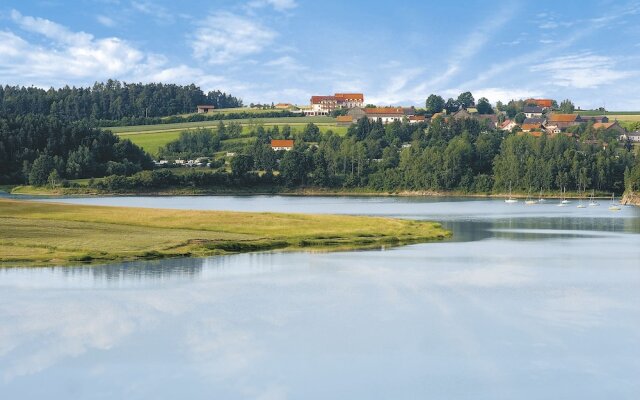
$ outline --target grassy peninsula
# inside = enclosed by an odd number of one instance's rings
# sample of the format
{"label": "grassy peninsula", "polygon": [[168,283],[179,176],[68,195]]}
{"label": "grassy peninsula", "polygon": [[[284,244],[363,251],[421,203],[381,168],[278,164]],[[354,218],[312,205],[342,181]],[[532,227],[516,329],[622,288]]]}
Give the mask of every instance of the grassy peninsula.
{"label": "grassy peninsula", "polygon": [[371,248],[443,239],[451,234],[436,223],[372,217],[211,211],[196,211],[69,205],[10,200],[0,200],[0,266],[62,265],[187,256],[205,256],[274,249],[303,249],[336,250]]}

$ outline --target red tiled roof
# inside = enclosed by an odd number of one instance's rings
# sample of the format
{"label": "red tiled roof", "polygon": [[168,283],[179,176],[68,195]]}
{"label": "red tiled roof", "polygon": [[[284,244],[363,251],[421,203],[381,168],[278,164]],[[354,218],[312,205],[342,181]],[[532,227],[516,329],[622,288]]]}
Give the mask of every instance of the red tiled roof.
{"label": "red tiled roof", "polygon": [[385,114],[404,115],[404,111],[402,108],[392,107],[380,107],[376,108],[365,108],[364,110],[366,114],[370,114],[374,115],[379,114]]}
{"label": "red tiled roof", "polygon": [[414,116],[410,116],[409,119],[411,121],[425,121],[425,116],[423,115],[412,115]]}
{"label": "red tiled roof", "polygon": [[334,96],[312,96],[311,99],[311,104],[317,104],[323,101],[337,101],[337,98]]}
{"label": "red tiled roof", "polygon": [[540,124],[523,124],[522,126],[522,130],[525,131],[530,131],[536,129],[541,129],[542,125]]}
{"label": "red tiled roof", "polygon": [[294,140],[288,140],[276,139],[272,139],[271,142],[271,147],[293,147],[294,145]]}
{"label": "red tiled roof", "polygon": [[579,115],[577,114],[557,114],[553,113],[549,118],[549,122],[553,123],[558,122],[574,122],[578,119]]}
{"label": "red tiled roof", "polygon": [[552,105],[553,100],[551,99],[527,99],[524,104],[533,103],[541,107],[545,107],[549,108],[553,106]]}
{"label": "red tiled roof", "polygon": [[593,124],[593,128],[596,129],[608,129],[617,124],[616,123],[615,121],[613,122],[604,123],[598,122]]}
{"label": "red tiled roof", "polygon": [[364,100],[364,95],[361,93],[336,93],[335,96],[337,99],[346,100],[346,99],[350,100],[363,102]]}
{"label": "red tiled roof", "polygon": [[348,115],[344,116],[339,116],[335,119],[337,119],[337,122],[351,122],[353,121],[353,117]]}

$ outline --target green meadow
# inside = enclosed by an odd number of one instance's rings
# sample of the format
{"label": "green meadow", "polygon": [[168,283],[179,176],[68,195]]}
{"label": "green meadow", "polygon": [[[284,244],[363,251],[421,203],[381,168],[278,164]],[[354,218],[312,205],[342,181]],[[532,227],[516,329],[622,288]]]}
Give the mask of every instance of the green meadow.
{"label": "green meadow", "polygon": [[210,211],[197,211],[72,205],[1,199],[0,204],[0,266],[63,265],[82,263],[101,263],[118,261],[172,257],[206,256],[275,249],[343,250],[389,246],[443,239],[451,234],[437,223],[376,217]]}
{"label": "green meadow", "polygon": [[[169,142],[178,138],[181,132],[201,128],[217,129],[219,121],[207,121],[201,122],[134,126],[106,128],[119,136],[130,140],[154,156],[158,154],[158,150]],[[223,141],[223,151],[239,151],[238,147],[231,144],[250,140],[249,135],[256,126],[260,125],[269,130],[277,125],[281,131],[286,124],[291,127],[292,132],[301,132],[308,123],[313,123],[317,125],[321,132],[325,133],[330,130],[339,135],[345,135],[348,128],[344,126],[337,126],[334,119],[329,117],[308,117],[303,118],[273,118],[261,120],[237,120],[224,122],[250,121],[242,123],[242,134],[247,136],[242,138]]]}

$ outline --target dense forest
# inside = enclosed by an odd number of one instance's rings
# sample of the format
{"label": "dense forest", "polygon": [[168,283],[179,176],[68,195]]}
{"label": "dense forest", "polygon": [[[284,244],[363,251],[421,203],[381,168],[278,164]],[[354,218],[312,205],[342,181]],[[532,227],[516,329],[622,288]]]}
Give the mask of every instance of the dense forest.
{"label": "dense forest", "polygon": [[[317,126],[309,123],[303,131],[292,133],[289,127],[268,129],[258,126],[252,134],[254,140],[247,143],[241,152],[230,159],[228,168],[217,162],[212,163],[213,171],[192,170],[184,174],[174,174],[170,171],[137,174],[129,178],[115,177],[97,183],[98,187],[110,190],[130,190],[137,187],[169,187],[173,185],[239,187],[272,186],[334,188],[360,188],[377,191],[447,191],[480,192],[505,191],[511,184],[514,190],[525,192],[572,190],[624,191],[625,174],[630,175],[636,159],[629,149],[615,141],[586,144],[564,135],[535,137],[528,134],[513,134],[490,130],[473,118],[463,120],[436,118],[432,124],[410,124],[397,122],[386,125],[363,119],[350,127],[346,136],[320,132]],[[220,143],[229,138],[227,130],[187,132],[162,150],[165,155],[211,156],[220,149]],[[270,146],[270,139],[293,137],[297,142],[293,150],[274,152]],[[201,145],[209,148],[208,152],[197,152]]]}
{"label": "dense forest", "polygon": [[109,175],[130,175],[139,171],[153,167],[153,162],[147,154],[128,140],[122,140],[111,133],[100,130],[83,121],[69,122],[50,116],[29,114],[6,117],[0,117],[0,184],[27,182],[34,185],[61,184],[66,179],[98,177]]}
{"label": "dense forest", "polygon": [[172,84],[152,83],[147,84],[122,82],[115,80],[109,80],[104,83],[96,83],[90,88],[65,87],[57,89],[51,88],[47,90],[34,87],[0,86],[0,116],[35,114],[53,116],[59,119],[72,121],[85,120],[99,121],[104,120],[115,121],[127,118],[153,118],[194,112],[197,105],[212,105],[218,108],[242,107],[242,100],[220,91],[211,91],[205,94],[201,89],[193,84],[185,86]]}

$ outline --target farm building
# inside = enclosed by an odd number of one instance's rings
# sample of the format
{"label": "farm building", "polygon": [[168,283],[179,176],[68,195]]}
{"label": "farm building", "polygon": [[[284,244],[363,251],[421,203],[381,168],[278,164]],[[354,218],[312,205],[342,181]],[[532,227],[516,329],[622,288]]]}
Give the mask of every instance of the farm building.
{"label": "farm building", "polygon": [[280,150],[288,151],[293,149],[294,145],[294,140],[293,140],[272,139],[271,142],[271,146],[272,150],[277,151],[282,151]]}
{"label": "farm building", "polygon": [[197,113],[207,113],[215,109],[215,106],[211,105],[198,105],[197,108]]}

